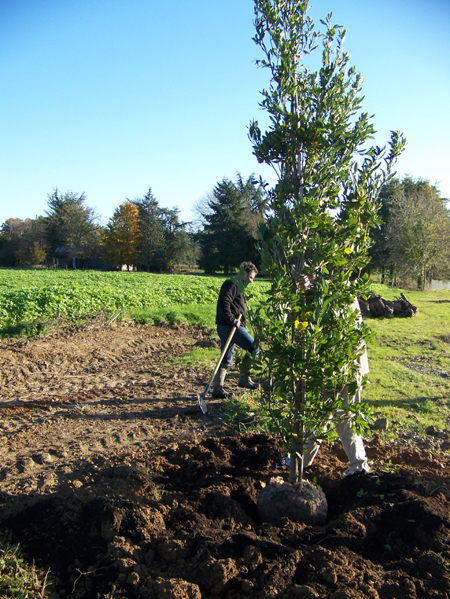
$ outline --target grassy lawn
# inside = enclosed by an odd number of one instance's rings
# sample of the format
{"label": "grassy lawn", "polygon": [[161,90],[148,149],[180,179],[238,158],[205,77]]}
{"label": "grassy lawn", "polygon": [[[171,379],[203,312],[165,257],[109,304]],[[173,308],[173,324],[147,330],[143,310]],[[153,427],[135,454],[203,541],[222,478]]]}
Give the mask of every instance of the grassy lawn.
{"label": "grassy lawn", "polygon": [[[422,292],[403,291],[410,302],[419,308],[419,313],[412,318],[370,319],[369,324],[376,334],[373,342],[369,345],[370,381],[363,391],[363,401],[367,402],[373,411],[372,420],[383,417],[388,419],[388,429],[381,434],[388,440],[397,437],[400,432],[415,435],[425,435],[425,429],[432,425],[439,430],[448,429],[450,420],[450,291]],[[268,420],[255,409],[254,398],[241,396],[227,401],[224,412],[235,421],[237,430],[265,428]],[[403,290],[374,284],[372,291],[388,299],[396,299]]]}
{"label": "grassy lawn", "polygon": [[[426,427],[432,425],[439,429],[448,428],[450,415],[450,291],[425,292],[405,292],[406,297],[419,308],[419,313],[411,318],[374,319],[369,322],[376,334],[375,343],[369,346],[370,373],[370,383],[364,391],[363,396],[371,405],[375,413],[387,417],[395,429],[407,428],[416,432],[423,432]],[[384,297],[392,299],[398,295],[397,291],[386,288],[381,291]]]}

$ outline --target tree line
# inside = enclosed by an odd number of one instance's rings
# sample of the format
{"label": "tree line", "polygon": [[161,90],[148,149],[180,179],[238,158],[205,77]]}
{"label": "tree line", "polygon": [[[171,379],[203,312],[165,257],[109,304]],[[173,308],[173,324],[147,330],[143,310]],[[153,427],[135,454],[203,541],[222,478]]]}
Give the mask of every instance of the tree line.
{"label": "tree line", "polygon": [[63,193],[56,189],[48,195],[45,216],[24,220],[13,218],[6,220],[0,228],[0,266],[36,265],[46,262],[54,263],[59,261],[65,264],[68,258],[73,269],[80,263],[89,267],[112,268],[127,266],[149,271],[169,271],[179,264],[194,265],[198,259],[198,247],[191,233],[187,230],[189,223],[181,222],[178,208],[169,209],[161,207],[149,188],[143,198],[127,199],[116,209],[106,226],[100,226],[94,209],[88,206],[86,195],[68,191]]}
{"label": "tree line", "polygon": [[406,176],[402,180],[395,178],[381,188],[379,199],[379,226],[371,230],[372,245],[369,251],[371,261],[368,268],[379,271],[382,277],[382,282],[394,284],[405,281],[416,281],[418,288],[423,289],[434,279],[450,280],[450,215],[448,207],[449,200],[441,197],[438,188],[427,181]]}
{"label": "tree line", "polygon": [[[126,199],[114,212],[105,227],[100,226],[94,209],[88,206],[86,195],[68,191],[63,193],[56,189],[48,195],[45,215],[32,219],[9,218],[0,226],[0,266],[19,266],[55,262],[55,256],[67,256],[73,269],[79,264],[89,267],[115,268],[130,264],[140,270],[163,272],[172,271],[180,265],[197,267],[208,273],[230,273],[245,259],[259,265],[258,233],[263,223],[270,223],[271,215],[267,208],[271,192],[264,181],[252,174],[246,180],[238,173],[235,183],[224,177],[194,208],[195,222],[181,222],[179,210],[161,207],[150,188],[142,198]],[[432,279],[450,279],[450,217],[446,199],[441,197],[438,189],[427,181],[407,176],[401,180],[396,177],[382,187],[379,199],[378,226],[371,230],[372,245],[369,251],[371,260],[367,270],[380,272],[383,282],[395,284],[407,280],[415,280],[421,289]]]}

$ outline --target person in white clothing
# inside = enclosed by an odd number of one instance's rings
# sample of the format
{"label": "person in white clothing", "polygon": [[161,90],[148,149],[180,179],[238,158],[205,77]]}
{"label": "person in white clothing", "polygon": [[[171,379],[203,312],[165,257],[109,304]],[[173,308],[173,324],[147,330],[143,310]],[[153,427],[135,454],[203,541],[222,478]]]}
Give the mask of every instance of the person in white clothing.
{"label": "person in white clothing", "polygon": [[[335,426],[338,435],[348,459],[348,468],[344,474],[346,476],[358,473],[368,473],[370,470],[362,437],[353,430],[351,426],[351,416],[347,413]],[[348,388],[346,385],[341,394],[343,401],[347,405],[361,401],[361,383],[364,376],[369,373],[369,365],[366,345],[364,342],[364,353],[358,358],[357,369],[358,367],[357,377],[358,389],[353,397],[348,398]],[[311,440],[306,444],[304,456],[304,468],[311,466],[320,448],[320,442],[315,440]],[[351,306],[352,310],[357,310],[359,315],[358,320],[362,322],[361,312],[357,298],[355,298]],[[306,290],[311,289],[311,283],[308,277],[303,277],[302,288]]]}

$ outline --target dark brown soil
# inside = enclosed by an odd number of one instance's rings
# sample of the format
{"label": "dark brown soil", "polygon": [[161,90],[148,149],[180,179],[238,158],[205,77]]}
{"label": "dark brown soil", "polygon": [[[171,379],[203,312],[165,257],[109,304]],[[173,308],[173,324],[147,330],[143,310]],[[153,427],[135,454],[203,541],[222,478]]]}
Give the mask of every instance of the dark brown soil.
{"label": "dark brown soil", "polygon": [[[51,570],[52,582],[48,597],[158,599],[376,598],[388,599],[450,597],[450,462],[441,439],[430,440],[431,453],[418,443],[382,443],[376,436],[366,442],[374,473],[343,478],[345,459],[339,444],[323,447],[307,479],[321,486],[328,500],[329,516],[324,526],[307,526],[284,520],[278,525],[260,523],[256,509],[257,496],[272,477],[287,475],[287,469],[280,466],[277,438],[263,434],[237,434],[222,420],[221,401],[208,399],[209,413],[204,417],[196,402],[196,393],[204,389],[210,372],[200,369],[181,370],[166,363],[196,345],[212,344],[207,331],[199,327],[135,327],[119,323],[115,328],[93,324],[91,328],[61,332],[46,339],[1,341],[0,349],[1,374],[0,385],[0,530],[10,529],[30,559]],[[230,386],[237,390],[235,377],[230,376]]]}

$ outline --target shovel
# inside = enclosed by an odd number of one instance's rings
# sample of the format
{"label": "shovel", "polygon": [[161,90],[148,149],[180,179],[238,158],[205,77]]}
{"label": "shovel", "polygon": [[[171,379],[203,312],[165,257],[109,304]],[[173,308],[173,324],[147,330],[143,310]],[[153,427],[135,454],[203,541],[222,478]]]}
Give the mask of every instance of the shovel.
{"label": "shovel", "polygon": [[[201,410],[203,414],[207,414],[208,409],[204,399],[209,390],[214,378],[216,375],[223,358],[228,349],[237,327],[234,325],[230,333],[223,350],[218,361],[216,365],[213,373],[203,393],[198,393],[197,396],[199,405]],[[240,322],[242,315],[241,313],[236,319]]]}

